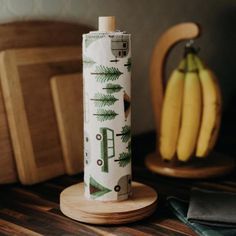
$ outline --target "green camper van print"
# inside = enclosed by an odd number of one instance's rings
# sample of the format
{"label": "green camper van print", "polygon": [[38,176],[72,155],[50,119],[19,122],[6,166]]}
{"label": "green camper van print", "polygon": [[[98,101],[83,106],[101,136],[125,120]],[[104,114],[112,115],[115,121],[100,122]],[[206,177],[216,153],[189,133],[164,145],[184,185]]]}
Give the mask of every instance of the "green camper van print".
{"label": "green camper van print", "polygon": [[[119,36],[111,37],[111,49],[112,53],[115,57],[116,58],[123,58],[127,56],[129,52],[129,36],[127,35],[121,35]],[[115,60],[112,61],[116,62]]]}
{"label": "green camper van print", "polygon": [[124,176],[123,176],[119,179],[118,184],[114,187],[114,191],[117,192],[118,196],[118,200],[122,199],[124,196],[125,195],[130,195],[131,193],[131,175],[126,175]]}
{"label": "green camper van print", "polygon": [[101,166],[102,172],[108,172],[109,171],[108,164],[109,159],[115,157],[115,139],[114,130],[107,128],[102,127],[101,129],[100,127],[100,132],[96,135],[96,139],[99,141],[100,141],[101,148],[100,155],[101,155],[100,159],[97,160],[97,165]]}

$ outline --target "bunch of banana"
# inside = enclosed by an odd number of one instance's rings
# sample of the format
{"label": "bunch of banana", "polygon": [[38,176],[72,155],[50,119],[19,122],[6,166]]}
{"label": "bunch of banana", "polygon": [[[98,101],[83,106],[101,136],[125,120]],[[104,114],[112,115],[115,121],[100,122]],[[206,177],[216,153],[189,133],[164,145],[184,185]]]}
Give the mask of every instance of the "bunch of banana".
{"label": "bunch of banana", "polygon": [[203,64],[199,57],[193,53],[188,53],[184,59],[182,59],[178,68],[173,71],[167,84],[162,111],[160,137],[160,152],[163,159],[170,160],[177,156],[180,161],[187,161],[193,156],[202,157],[206,157],[213,147],[217,139],[218,132],[220,127],[221,113],[221,95],[219,86],[213,73],[207,68]]}

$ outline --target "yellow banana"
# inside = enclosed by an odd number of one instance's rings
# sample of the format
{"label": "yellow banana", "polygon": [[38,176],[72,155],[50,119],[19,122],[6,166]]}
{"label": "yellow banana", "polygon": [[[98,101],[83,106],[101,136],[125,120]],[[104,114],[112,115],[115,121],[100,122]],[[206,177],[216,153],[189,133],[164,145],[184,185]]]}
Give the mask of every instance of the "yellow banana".
{"label": "yellow banana", "polygon": [[178,68],[173,71],[167,84],[165,95],[163,103],[161,122],[160,137],[160,152],[163,159],[168,160],[172,159],[176,152],[177,139],[178,139],[180,123],[182,106],[183,93],[184,83],[184,72],[186,61],[187,60],[183,59],[180,64]]}
{"label": "yellow banana", "polygon": [[217,138],[220,125],[221,109],[221,96],[220,89],[214,75],[209,69],[205,68],[203,64],[199,58],[195,55],[195,60],[197,64],[199,71],[199,75],[202,88],[203,96],[203,109],[202,120],[198,139],[196,151],[196,157],[204,157],[208,155],[209,151],[213,148]]}
{"label": "yellow banana", "polygon": [[185,76],[184,91],[183,100],[182,119],[177,148],[177,156],[180,161],[188,161],[191,156],[194,153],[198,136],[201,119],[202,100],[201,95],[201,87],[196,65],[194,62],[193,54],[187,54],[187,67],[188,69]]}
{"label": "yellow banana", "polygon": [[215,76],[211,70],[210,72],[215,80],[216,84],[217,97],[218,105],[218,109],[217,114],[218,112],[217,119],[215,125],[215,127],[210,140],[209,146],[208,148],[210,152],[213,149],[218,137],[219,132],[220,128],[221,120],[222,104],[222,98],[220,86],[219,86],[217,78]]}

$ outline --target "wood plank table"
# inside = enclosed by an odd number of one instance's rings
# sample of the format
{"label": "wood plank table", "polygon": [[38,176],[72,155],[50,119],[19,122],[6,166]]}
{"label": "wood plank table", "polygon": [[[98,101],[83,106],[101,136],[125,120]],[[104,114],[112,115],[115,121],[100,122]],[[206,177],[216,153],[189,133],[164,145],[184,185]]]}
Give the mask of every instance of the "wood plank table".
{"label": "wood plank table", "polygon": [[190,187],[195,186],[211,189],[220,189],[234,191],[236,192],[236,175],[234,174],[222,178],[207,180],[198,180],[194,181],[168,178],[151,173],[144,166],[144,156],[155,149],[155,133],[150,133],[138,136],[133,139],[133,161],[134,165],[133,172],[134,180],[142,182],[155,188],[159,194],[159,202],[157,211],[150,217],[142,221],[126,225],[116,226],[96,226],[79,223],[64,216],[59,209],[59,194],[64,188],[76,183],[81,182],[83,178],[82,174],[70,177],[65,175],[30,187],[26,187],[19,184],[6,185],[0,186],[0,235],[61,235],[65,236],[74,235],[86,236],[101,235],[111,235],[127,236],[131,235],[140,236],[158,235],[162,236],[167,235],[174,235],[178,236],[185,235],[196,235],[192,230],[178,220],[173,216],[166,203],[166,197],[171,195],[187,199],[189,198]]}

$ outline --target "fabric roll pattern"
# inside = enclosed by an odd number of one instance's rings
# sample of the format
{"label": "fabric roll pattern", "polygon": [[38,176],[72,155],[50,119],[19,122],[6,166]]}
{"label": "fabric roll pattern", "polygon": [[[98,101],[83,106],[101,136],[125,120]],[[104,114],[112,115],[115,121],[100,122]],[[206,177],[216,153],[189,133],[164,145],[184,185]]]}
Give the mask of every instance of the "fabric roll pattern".
{"label": "fabric roll pattern", "polygon": [[104,32],[94,31],[83,35],[83,75],[84,97],[84,176],[85,196],[90,199],[105,201],[118,201],[127,199],[131,194],[131,39],[130,35],[120,31],[112,32]]}

